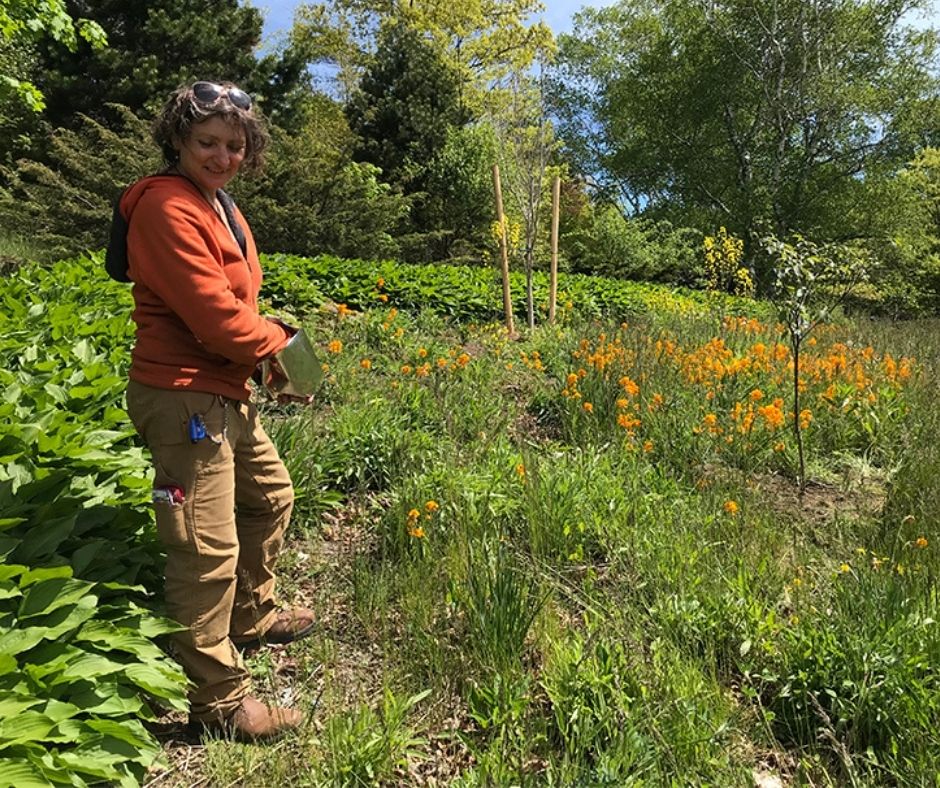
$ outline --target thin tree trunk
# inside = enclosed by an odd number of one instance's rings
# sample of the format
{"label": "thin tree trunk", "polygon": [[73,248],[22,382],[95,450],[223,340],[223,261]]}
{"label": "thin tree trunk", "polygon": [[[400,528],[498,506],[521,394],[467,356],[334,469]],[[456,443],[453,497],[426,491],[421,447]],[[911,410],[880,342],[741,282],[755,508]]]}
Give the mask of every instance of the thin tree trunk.
{"label": "thin tree trunk", "polygon": [[558,257],[560,202],[560,187],[561,181],[560,177],[556,176],[553,183],[552,198],[551,251],[549,304],[549,323],[554,323],[556,316]]}
{"label": "thin tree trunk", "polygon": [[799,494],[801,498],[805,490],[805,462],[800,421],[800,397],[799,384],[800,362],[800,346],[802,338],[791,335],[794,359],[794,375],[793,379],[794,403],[794,412],[793,423],[798,452],[798,460],[799,464],[798,477]]}
{"label": "thin tree trunk", "polygon": [[510,337],[515,334],[509,276],[508,246],[507,229],[504,215],[500,174],[498,164],[494,164],[492,170],[496,205],[497,218],[500,228],[501,269],[502,277],[505,324]]}
{"label": "thin tree trunk", "polygon": [[535,326],[534,307],[533,284],[533,250],[530,246],[526,251],[526,259],[525,263],[526,275],[526,291],[528,327],[531,331]]}

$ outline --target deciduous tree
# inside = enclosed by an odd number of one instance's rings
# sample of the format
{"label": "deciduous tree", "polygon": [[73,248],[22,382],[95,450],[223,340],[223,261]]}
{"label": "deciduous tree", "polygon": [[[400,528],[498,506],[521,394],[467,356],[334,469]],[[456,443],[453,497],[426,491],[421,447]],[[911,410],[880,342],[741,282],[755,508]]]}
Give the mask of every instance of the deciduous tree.
{"label": "deciduous tree", "polygon": [[504,110],[492,118],[500,142],[505,182],[515,208],[521,217],[523,262],[526,275],[527,321],[530,329],[534,327],[533,272],[535,267],[536,249],[543,223],[543,199],[548,189],[547,170],[556,147],[553,127],[546,117],[541,82],[525,74],[517,73],[511,81]]}
{"label": "deciduous tree", "polygon": [[878,182],[893,175],[923,140],[923,121],[937,95],[935,33],[907,28],[906,14],[925,3],[911,0],[624,0],[616,6],[599,10],[588,9],[577,16],[574,33],[561,39],[560,67],[553,96],[571,156],[600,189],[633,211],[670,216],[712,232],[720,224],[753,242],[760,222],[766,222],[780,236],[797,229],[820,238],[846,238],[868,234],[873,212],[886,208],[878,196]]}
{"label": "deciduous tree", "polygon": [[69,15],[65,0],[19,0],[0,3],[0,108],[14,99],[34,111],[41,111],[44,105],[44,96],[24,72],[31,58],[26,51],[40,37],[47,36],[53,43],[73,52],[78,48],[79,42],[84,41],[91,49],[100,50],[107,42],[107,37],[101,26],[94,21],[79,14],[77,19]]}
{"label": "deciduous tree", "polygon": [[293,36],[308,43],[311,54],[337,66],[346,92],[355,80],[355,74],[365,66],[367,56],[377,48],[379,32],[386,23],[393,20],[403,22],[431,40],[459,76],[462,102],[475,112],[483,106],[483,98],[494,86],[513,72],[525,70],[554,48],[552,32],[543,22],[531,22],[532,16],[544,8],[540,0],[479,0],[468,3],[442,3],[435,0],[339,0],[330,3],[311,3],[298,9]]}

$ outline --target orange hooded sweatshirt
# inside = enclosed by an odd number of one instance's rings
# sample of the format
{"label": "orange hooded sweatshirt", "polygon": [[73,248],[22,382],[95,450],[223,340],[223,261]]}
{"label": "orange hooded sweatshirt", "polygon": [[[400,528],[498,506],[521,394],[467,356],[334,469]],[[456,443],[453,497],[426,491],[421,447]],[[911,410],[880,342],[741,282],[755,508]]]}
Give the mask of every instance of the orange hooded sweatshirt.
{"label": "orange hooded sweatshirt", "polygon": [[216,394],[245,401],[251,392],[246,383],[258,362],[280,351],[291,337],[287,329],[258,315],[257,300],[262,278],[256,247],[244,217],[235,209],[247,241],[245,257],[224,221],[188,179],[175,175],[145,177],[126,190],[119,207],[128,224],[127,245],[128,269],[135,305],[132,317],[137,327],[129,378],[156,388],[189,389]]}

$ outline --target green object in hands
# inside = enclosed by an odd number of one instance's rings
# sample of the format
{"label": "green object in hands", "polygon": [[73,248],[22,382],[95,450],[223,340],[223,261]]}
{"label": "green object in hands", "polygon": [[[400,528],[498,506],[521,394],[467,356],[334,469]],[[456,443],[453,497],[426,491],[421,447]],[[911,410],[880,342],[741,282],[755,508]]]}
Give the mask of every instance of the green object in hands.
{"label": "green object in hands", "polygon": [[263,378],[267,383],[268,388],[275,394],[305,397],[315,394],[322,382],[324,375],[321,362],[302,327],[293,336],[283,350],[275,354],[274,360],[280,374],[270,374],[270,361],[266,361]]}

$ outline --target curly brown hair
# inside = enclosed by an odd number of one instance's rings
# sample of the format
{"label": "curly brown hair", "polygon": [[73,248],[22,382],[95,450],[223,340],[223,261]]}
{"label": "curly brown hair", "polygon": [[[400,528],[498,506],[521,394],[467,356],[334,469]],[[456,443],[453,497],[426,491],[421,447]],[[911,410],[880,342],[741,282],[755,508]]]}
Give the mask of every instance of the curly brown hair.
{"label": "curly brown hair", "polygon": [[[225,93],[211,103],[202,102],[194,96],[193,83],[179,87],[173,92],[152,125],[152,137],[160,148],[167,166],[173,166],[179,162],[179,153],[173,142],[187,140],[193,126],[214,117],[221,117],[227,123],[241,128],[245,135],[245,156],[240,169],[250,173],[259,171],[263,164],[263,157],[269,138],[263,119],[254,104],[246,110],[234,105]],[[232,82],[220,82],[220,86],[225,89],[237,87]]]}

